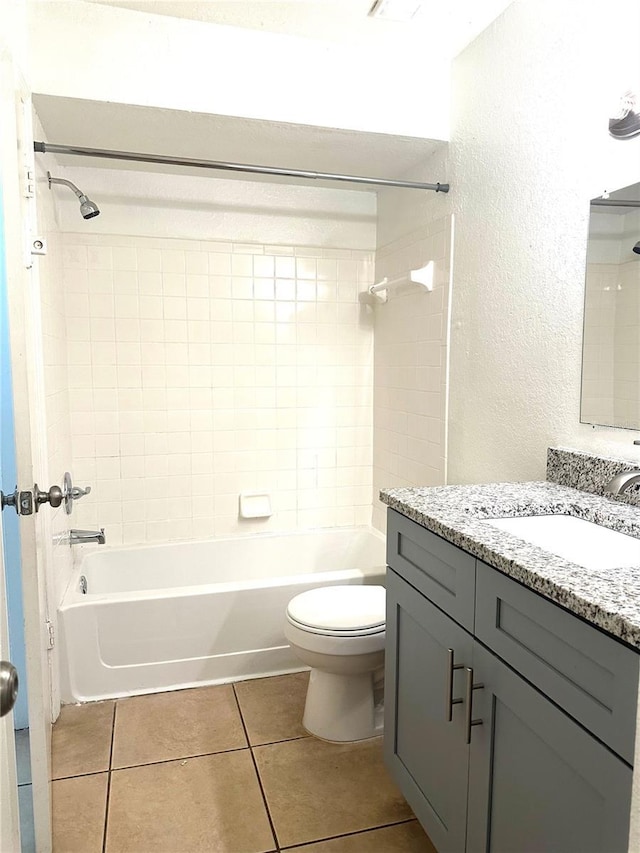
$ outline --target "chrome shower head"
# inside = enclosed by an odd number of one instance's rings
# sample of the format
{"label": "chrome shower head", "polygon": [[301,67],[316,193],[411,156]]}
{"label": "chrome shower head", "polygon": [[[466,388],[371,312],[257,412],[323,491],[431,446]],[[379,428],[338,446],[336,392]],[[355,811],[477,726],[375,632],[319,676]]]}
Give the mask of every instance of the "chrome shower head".
{"label": "chrome shower head", "polygon": [[97,204],[84,195],[79,196],[80,204],[80,212],[84,219],[89,219],[101,214]]}
{"label": "chrome shower head", "polygon": [[638,241],[633,247],[632,251],[635,253],[640,255],[640,241]]}
{"label": "chrome shower head", "polygon": [[58,184],[67,186],[73,191],[78,198],[80,203],[80,212],[84,219],[89,219],[99,215],[100,211],[96,203],[91,200],[74,184],[70,181],[53,177],[47,172],[48,181],[50,190],[52,184]]}

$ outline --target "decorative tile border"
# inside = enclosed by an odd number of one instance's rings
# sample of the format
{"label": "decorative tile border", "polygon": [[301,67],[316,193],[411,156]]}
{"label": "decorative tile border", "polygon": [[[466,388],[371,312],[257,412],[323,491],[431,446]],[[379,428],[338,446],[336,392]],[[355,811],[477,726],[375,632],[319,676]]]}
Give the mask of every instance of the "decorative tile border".
{"label": "decorative tile border", "polygon": [[[547,481],[555,483],[598,495],[605,495],[604,488],[615,474],[640,468],[640,447],[637,459],[626,460],[593,455],[586,452],[561,448],[548,448],[547,457]],[[610,499],[634,506],[640,506],[640,485],[634,485],[623,494]]]}

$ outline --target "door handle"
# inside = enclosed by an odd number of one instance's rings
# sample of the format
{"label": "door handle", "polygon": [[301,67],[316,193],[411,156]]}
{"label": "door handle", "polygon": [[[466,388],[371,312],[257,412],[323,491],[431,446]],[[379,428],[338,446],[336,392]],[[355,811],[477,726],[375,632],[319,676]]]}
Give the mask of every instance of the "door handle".
{"label": "door handle", "polygon": [[445,705],[446,709],[446,718],[448,722],[452,722],[453,716],[453,705],[458,704],[462,704],[463,698],[453,699],[453,687],[454,671],[459,670],[464,668],[463,664],[454,664],[454,650],[450,648],[447,651],[447,669]]}
{"label": "door handle", "polygon": [[473,680],[474,672],[472,667],[465,667],[466,685],[466,695],[465,700],[466,704],[465,727],[467,744],[471,744],[471,730],[473,726],[478,726],[484,724],[481,719],[472,720],[473,712],[472,708],[473,702],[473,691],[479,689],[484,689],[484,683],[473,684]]}
{"label": "door handle", "polygon": [[0,718],[9,713],[13,708],[17,698],[19,687],[18,673],[14,666],[8,661],[0,661]]}
{"label": "door handle", "polygon": [[55,485],[50,487],[48,491],[41,491],[36,483],[33,489],[35,508],[36,512],[38,512],[41,505],[48,502],[54,509],[60,506],[64,497],[61,487]]}

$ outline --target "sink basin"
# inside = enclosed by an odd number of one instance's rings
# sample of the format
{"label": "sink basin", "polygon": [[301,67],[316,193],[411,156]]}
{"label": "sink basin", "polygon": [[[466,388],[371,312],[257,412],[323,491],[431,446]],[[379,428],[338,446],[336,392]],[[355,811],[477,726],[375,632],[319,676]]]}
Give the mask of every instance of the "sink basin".
{"label": "sink basin", "polygon": [[626,566],[640,566],[640,539],[612,530],[589,521],[566,515],[543,515],[539,516],[516,517],[486,520],[488,524],[512,534],[540,548],[586,568],[612,568]]}

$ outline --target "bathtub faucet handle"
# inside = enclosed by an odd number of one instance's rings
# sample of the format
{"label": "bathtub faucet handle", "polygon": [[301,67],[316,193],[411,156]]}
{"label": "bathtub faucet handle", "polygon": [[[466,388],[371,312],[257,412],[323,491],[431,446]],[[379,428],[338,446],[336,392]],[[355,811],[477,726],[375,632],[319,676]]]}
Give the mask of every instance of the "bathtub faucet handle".
{"label": "bathtub faucet handle", "polygon": [[86,486],[84,489],[73,485],[70,473],[66,472],[64,476],[64,492],[65,510],[66,514],[70,515],[72,511],[74,501],[83,497],[91,493],[91,486]]}
{"label": "bathtub faucet handle", "polygon": [[87,486],[85,489],[79,488],[81,487],[74,486],[71,490],[70,494],[73,499],[76,500],[90,493],[91,491],[91,486]]}

